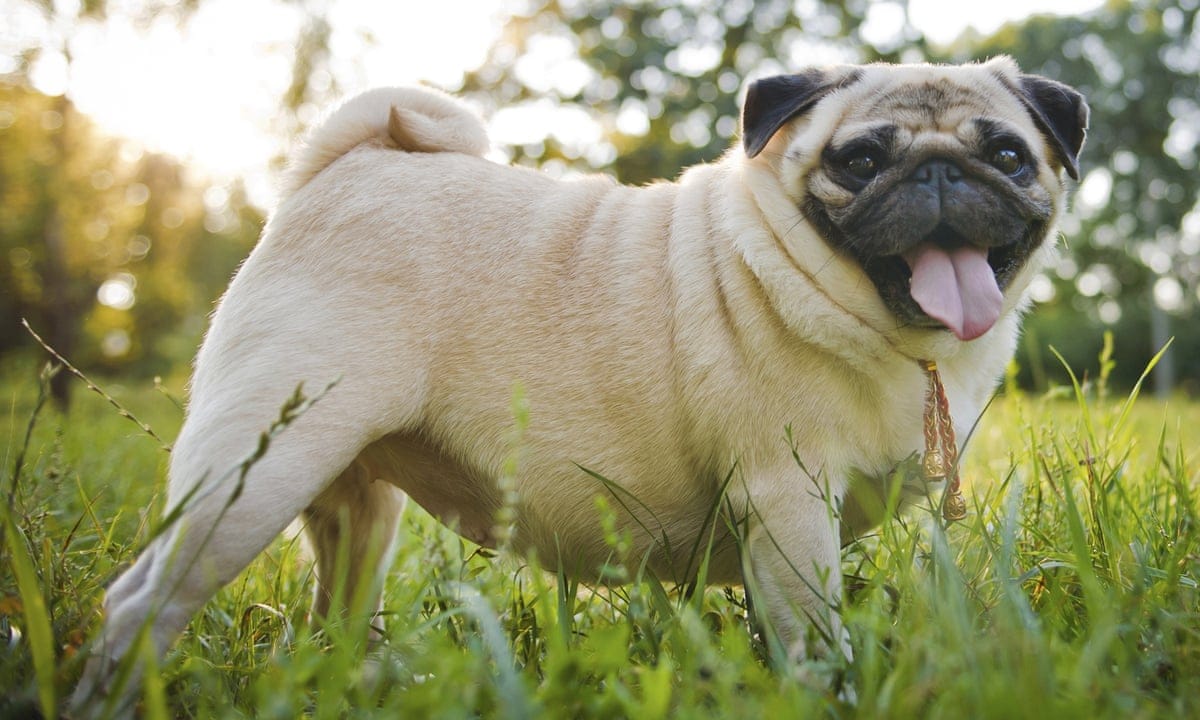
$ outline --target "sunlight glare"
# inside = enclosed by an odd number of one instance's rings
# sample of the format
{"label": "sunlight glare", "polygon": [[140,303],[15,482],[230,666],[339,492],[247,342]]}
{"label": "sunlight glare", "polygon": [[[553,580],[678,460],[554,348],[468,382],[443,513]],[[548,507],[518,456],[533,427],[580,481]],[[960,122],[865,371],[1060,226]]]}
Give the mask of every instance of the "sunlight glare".
{"label": "sunlight glare", "polygon": [[1015,21],[1034,14],[1048,14],[1068,15],[1089,12],[1102,6],[1103,0],[1008,0],[1002,2],[948,2],[944,0],[909,0],[909,18],[913,25],[918,28],[934,43],[945,45],[951,43],[967,27],[972,27],[978,32],[986,35],[994,32],[1007,22]]}
{"label": "sunlight glare", "polygon": [[136,299],[135,291],[136,283],[136,278],[128,273],[120,273],[105,280],[100,286],[97,292],[97,299],[100,304],[116,310],[129,310],[135,305]]}
{"label": "sunlight glare", "polygon": [[299,26],[297,14],[270,0],[214,0],[203,5],[182,29],[170,17],[158,17],[143,31],[125,17],[117,16],[104,25],[90,24],[79,30],[71,79],[72,97],[80,108],[110,132],[137,139],[147,150],[172,154],[222,178],[238,175],[252,158],[264,164],[280,147],[271,132],[270,119],[276,115],[279,99],[290,81],[290,65],[277,50],[292,43]]}
{"label": "sunlight glare", "polygon": [[[158,17],[142,30],[127,17],[114,13],[106,23],[83,23],[72,45],[71,74],[49,54],[34,68],[38,89],[56,95],[68,89],[80,110],[93,118],[105,131],[137,140],[146,150],[174,155],[221,182],[244,177],[253,202],[269,205],[272,182],[265,168],[295,139],[283,138],[279,106],[291,79],[291,50],[302,29],[303,15],[296,7],[276,0],[209,0],[181,27],[169,16]],[[371,87],[425,82],[455,88],[465,70],[481,63],[497,32],[498,1],[444,0],[435,4],[377,3],[361,0],[333,3],[326,18],[330,23],[331,77],[314,77],[315,92],[337,87],[328,104]]]}

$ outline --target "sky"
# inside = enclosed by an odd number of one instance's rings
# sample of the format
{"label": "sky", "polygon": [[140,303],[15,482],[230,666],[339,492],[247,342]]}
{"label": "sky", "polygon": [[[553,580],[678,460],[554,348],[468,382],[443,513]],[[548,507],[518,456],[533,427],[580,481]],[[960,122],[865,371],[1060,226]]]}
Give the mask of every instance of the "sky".
{"label": "sky", "polygon": [[[47,94],[66,94],[105,131],[132,140],[144,149],[174,155],[219,183],[242,177],[253,201],[269,205],[274,183],[267,163],[287,146],[277,120],[280,99],[290,80],[290,50],[303,21],[300,11],[277,0],[207,0],[182,28],[168,15],[138,24],[119,10],[138,6],[137,0],[109,0],[117,10],[106,24],[85,24],[77,28],[51,28],[23,0],[0,0],[0,74],[11,69],[12,49],[40,37],[42,47],[61,47],[61,37],[72,36],[70,67],[58,53],[45,52],[30,74],[34,86]],[[478,66],[502,28],[501,0],[436,0],[432,2],[378,2],[374,0],[324,0],[331,31],[331,76],[317,78],[317,84],[336,82],[347,95],[372,87],[425,81],[441,86],[456,87],[464,71]],[[937,0],[910,0],[910,19],[933,42],[948,43],[969,26],[987,34],[1007,22],[1037,12],[1076,13],[1096,9],[1102,0],[1008,0],[985,3]],[[867,39],[885,38],[904,16],[898,3],[874,2],[863,30]],[[549,131],[496,114],[492,136],[513,132]],[[59,7],[74,8],[79,0],[53,0]],[[576,131],[589,133],[585,120]]]}

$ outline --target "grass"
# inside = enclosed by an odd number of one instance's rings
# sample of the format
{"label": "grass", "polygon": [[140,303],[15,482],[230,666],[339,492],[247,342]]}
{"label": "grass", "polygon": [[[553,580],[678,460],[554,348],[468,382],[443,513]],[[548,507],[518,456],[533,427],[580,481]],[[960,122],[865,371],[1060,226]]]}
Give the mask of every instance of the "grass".
{"label": "grass", "polygon": [[[1102,371],[1097,383],[1035,396],[1011,390],[991,408],[974,437],[963,476],[971,515],[943,532],[928,509],[916,508],[845,551],[843,572],[855,580],[844,614],[856,653],[854,663],[830,669],[845,674],[858,693],[854,704],[770,668],[764,648],[750,630],[742,590],[717,587],[690,595],[640,575],[636,557],[606,570],[629,583],[593,589],[538,571],[519,558],[483,554],[409,505],[396,565],[386,582],[387,646],[370,654],[360,641],[368,621],[363,612],[318,630],[305,620],[314,581],[297,538],[283,537],[205,607],[145,687],[145,717],[365,718],[376,717],[864,717],[1191,717],[1200,714],[1200,531],[1196,496],[1200,405],[1182,400],[1163,403],[1109,396]],[[6,412],[0,422],[5,502],[0,597],[0,718],[55,714],[80,671],[79,650],[96,619],[103,588],[149,538],[161,513],[165,450],[100,397],[80,392],[69,417],[38,406],[39,384],[30,365],[9,364],[0,377]],[[151,387],[106,388],[162,437],[173,437],[181,418],[175,401]],[[610,537],[617,558],[624,540]]]}

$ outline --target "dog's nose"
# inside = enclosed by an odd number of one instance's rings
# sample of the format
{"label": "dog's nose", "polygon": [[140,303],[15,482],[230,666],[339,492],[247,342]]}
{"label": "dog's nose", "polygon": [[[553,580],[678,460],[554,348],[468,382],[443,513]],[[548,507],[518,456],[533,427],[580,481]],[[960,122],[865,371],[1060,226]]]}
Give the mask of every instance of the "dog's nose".
{"label": "dog's nose", "polygon": [[953,184],[963,180],[964,174],[960,167],[953,162],[942,158],[935,158],[927,161],[918,167],[910,177],[914,182],[925,185],[937,186]]}

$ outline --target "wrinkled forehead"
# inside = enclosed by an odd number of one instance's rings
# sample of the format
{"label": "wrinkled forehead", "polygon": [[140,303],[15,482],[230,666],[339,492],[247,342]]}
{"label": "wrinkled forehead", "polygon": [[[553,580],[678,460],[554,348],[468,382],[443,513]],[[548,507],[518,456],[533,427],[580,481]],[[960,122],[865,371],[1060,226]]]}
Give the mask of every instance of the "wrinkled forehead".
{"label": "wrinkled forehead", "polygon": [[889,125],[909,136],[937,134],[964,139],[977,133],[980,119],[992,125],[1008,125],[1013,132],[1037,132],[1031,119],[1014,93],[998,77],[984,69],[977,68],[946,68],[939,71],[890,73],[879,67],[880,72],[868,74],[846,94],[842,117],[831,140],[834,144],[882,125]]}

